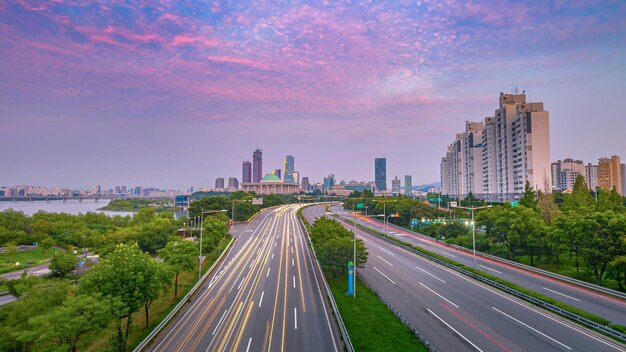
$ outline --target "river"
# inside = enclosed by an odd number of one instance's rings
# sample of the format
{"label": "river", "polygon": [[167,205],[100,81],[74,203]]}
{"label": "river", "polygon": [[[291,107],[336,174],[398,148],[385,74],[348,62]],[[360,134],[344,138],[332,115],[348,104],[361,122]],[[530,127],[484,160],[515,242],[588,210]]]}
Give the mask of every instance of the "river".
{"label": "river", "polygon": [[97,202],[92,199],[86,199],[81,202],[78,200],[67,200],[67,202],[60,201],[52,201],[48,202],[44,201],[36,201],[32,202],[28,201],[20,201],[16,202],[10,201],[0,201],[0,212],[10,208],[14,210],[23,212],[27,215],[32,215],[39,211],[59,213],[66,213],[74,215],[81,213],[92,212],[96,212],[103,213],[109,216],[119,215],[123,216],[128,215],[133,215],[133,212],[103,211],[98,209],[108,204],[110,200],[101,199]]}

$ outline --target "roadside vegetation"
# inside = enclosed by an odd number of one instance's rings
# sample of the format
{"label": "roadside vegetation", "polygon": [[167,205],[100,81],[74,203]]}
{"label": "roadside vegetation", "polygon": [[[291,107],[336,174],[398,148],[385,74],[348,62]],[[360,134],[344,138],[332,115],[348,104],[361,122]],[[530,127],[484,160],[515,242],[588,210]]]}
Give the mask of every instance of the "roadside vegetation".
{"label": "roadside vegetation", "polygon": [[123,199],[116,199],[112,200],[106,205],[98,210],[129,212],[136,212],[143,208],[147,208],[149,207],[154,208],[157,213],[165,211],[176,211],[172,200],[156,199],[134,198],[127,198]]}
{"label": "roadside vegetation", "polygon": [[[324,217],[317,219],[312,227],[304,218],[300,210],[298,214],[307,227],[318,259],[322,267],[355,350],[360,351],[427,351],[426,347],[416,338],[408,327],[402,323],[374,293],[358,279],[356,288],[356,298],[345,294],[347,290],[347,263],[353,261],[353,250],[352,233],[335,220]],[[368,253],[362,240],[357,239],[357,266],[362,268],[367,260]]]}
{"label": "roadside vegetation", "polygon": [[[56,350],[77,351],[129,351],[161,320],[196,282],[198,269],[198,244],[174,235],[187,222],[186,218],[174,219],[173,214],[168,212],[157,213],[153,207],[141,208],[133,217],[113,216],[91,213],[75,215],[42,212],[29,216],[10,210],[0,212],[0,246],[6,249],[22,244],[39,243],[41,247],[34,251],[40,256],[47,251],[52,274],[46,277],[35,277],[23,275],[18,279],[0,282],[0,286],[19,298],[15,301],[0,308],[0,351],[27,351]],[[228,218],[224,213],[205,216],[203,250],[207,257],[202,266],[209,267],[217,257],[219,251],[229,243]],[[84,249],[100,257],[92,263],[73,253],[75,248]],[[52,244],[66,248],[66,252],[53,253]],[[14,263],[17,253],[6,251]],[[79,259],[84,264],[76,271]]]}
{"label": "roadside vegetation", "polygon": [[[518,204],[496,204],[491,208],[476,211],[476,246],[477,250],[606,287],[626,292],[626,209],[623,198],[614,189],[610,191],[600,190],[596,200],[593,193],[588,190],[583,177],[578,177],[570,194],[558,194],[558,203],[554,195],[537,192],[527,185]],[[413,229],[440,240],[468,248],[472,248],[471,215],[467,210],[457,209],[452,213],[433,210],[429,213],[425,211],[406,212],[406,204],[416,202],[423,205],[414,205],[414,209],[432,208],[426,203],[400,198],[386,203],[387,214],[398,211],[400,218],[389,218],[390,223]],[[463,206],[479,206],[487,203],[475,200],[471,194],[461,202]],[[362,200],[372,205],[370,215],[382,211],[382,204],[371,199]],[[351,210],[351,204],[348,200],[343,205]],[[446,197],[442,197],[444,202],[450,200]]]}

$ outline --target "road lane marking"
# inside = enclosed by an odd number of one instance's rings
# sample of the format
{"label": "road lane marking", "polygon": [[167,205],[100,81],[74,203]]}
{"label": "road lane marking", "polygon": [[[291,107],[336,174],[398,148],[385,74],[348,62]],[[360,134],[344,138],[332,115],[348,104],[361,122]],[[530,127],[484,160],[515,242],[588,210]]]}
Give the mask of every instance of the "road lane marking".
{"label": "road lane marking", "polygon": [[269,277],[269,272],[270,274],[271,267],[268,267],[268,271],[267,272],[266,277]]}
{"label": "road lane marking", "polygon": [[276,240],[274,248],[275,247],[276,247],[278,243]]}
{"label": "road lane marking", "polygon": [[427,286],[420,282],[419,283],[419,284],[442,299],[449,303],[457,308],[459,308],[458,305],[457,305],[444,297]]}
{"label": "road lane marking", "polygon": [[246,352],[248,352],[250,348],[252,339],[252,336],[251,338],[250,336],[249,341],[247,345]]}
{"label": "road lane marking", "polygon": [[291,254],[293,254],[293,246],[290,247],[291,250]]}
{"label": "road lane marking", "polygon": [[271,259],[274,259],[274,253],[272,253],[272,255]]}
{"label": "road lane marking", "polygon": [[445,252],[442,251],[441,253],[448,256],[453,257],[457,257],[455,255]]}
{"label": "road lane marking", "polygon": [[572,348],[547,335],[532,327],[509,315],[494,307],[492,307],[493,309],[511,319],[520,324],[521,324],[529,329],[538,333],[554,342],[555,342],[571,351]]}
{"label": "road lane marking", "polygon": [[229,310],[230,309],[226,309],[223,314],[217,325],[212,333],[212,335],[215,335],[216,332],[220,326],[224,319],[226,315]]}
{"label": "road lane marking", "polygon": [[389,265],[393,267],[394,265],[383,258],[377,255],[377,257]]}
{"label": "road lane marking", "polygon": [[254,260],[251,260],[250,263],[249,268],[251,268],[254,263]]}
{"label": "road lane marking", "polygon": [[260,308],[262,305],[262,303],[264,295],[264,291],[262,291],[262,292],[259,303],[258,307]]}
{"label": "road lane marking", "polygon": [[383,250],[384,251],[393,256],[395,256],[395,254],[387,250],[380,246],[379,245],[379,249]]}
{"label": "road lane marking", "polygon": [[565,297],[580,302],[581,300],[565,294],[555,291],[545,287],[543,287],[543,289],[551,292]]}
{"label": "road lane marking", "polygon": [[298,308],[294,307],[294,326],[296,331],[298,329],[297,324],[297,309]]}
{"label": "road lane marking", "polygon": [[446,283],[447,282],[442,279],[423,269],[417,266],[416,267],[416,268],[436,279],[444,283]]}
{"label": "road lane marking", "polygon": [[484,352],[483,351],[463,335],[460,333],[450,325],[428,308],[427,307],[428,312],[429,312],[450,329],[465,340],[467,342],[480,352]]}
{"label": "road lane marking", "polygon": [[382,275],[388,280],[395,285],[397,284],[387,276],[380,271],[380,270],[375,267],[373,267],[374,269]]}
{"label": "road lane marking", "polygon": [[294,258],[292,258],[292,266],[294,266],[295,262],[294,263]]}
{"label": "road lane marking", "polygon": [[295,277],[296,276],[291,277],[293,278],[293,287],[296,288]]}
{"label": "road lane marking", "polygon": [[486,266],[480,265],[479,266],[485,269],[493,271],[497,273],[502,274],[502,272],[492,268]]}
{"label": "road lane marking", "polygon": [[239,291],[242,286],[247,277],[244,277],[238,287],[238,289]]}

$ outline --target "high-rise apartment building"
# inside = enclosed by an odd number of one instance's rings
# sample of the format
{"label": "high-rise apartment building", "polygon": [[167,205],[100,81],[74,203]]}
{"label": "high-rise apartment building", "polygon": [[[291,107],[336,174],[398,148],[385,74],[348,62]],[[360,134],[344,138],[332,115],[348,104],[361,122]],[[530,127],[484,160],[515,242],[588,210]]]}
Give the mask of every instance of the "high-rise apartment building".
{"label": "high-rise apartment building", "polygon": [[574,160],[570,158],[551,163],[551,167],[552,187],[561,190],[572,190],[575,182],[579,175],[580,176],[587,177],[587,168],[581,160]]}
{"label": "high-rise apartment building", "polygon": [[394,179],[392,181],[392,192],[395,196],[396,195],[400,193],[401,186],[401,182],[399,178],[398,180],[397,174]]}
{"label": "high-rise apartment building", "polygon": [[224,178],[223,178],[219,177],[221,178],[216,178],[215,183],[215,189],[220,189],[220,190],[225,188],[224,185]]}
{"label": "high-rise apartment building", "polygon": [[412,176],[410,175],[406,175],[404,176],[405,182],[405,195],[411,197],[412,195]]}
{"label": "high-rise apartment building", "polygon": [[624,196],[626,196],[626,164],[623,163],[621,164],[620,165],[621,178],[622,194]]}
{"label": "high-rise apartment building", "polygon": [[248,161],[244,161],[242,165],[242,183],[251,183],[252,181],[252,167],[250,162]]}
{"label": "high-rise apartment building", "polygon": [[253,153],[253,164],[252,162],[253,171],[252,176],[253,174],[253,183],[259,183],[261,180],[263,176],[262,169],[262,152],[261,150],[257,148]]}
{"label": "high-rise apartment building", "polygon": [[475,196],[491,201],[511,201],[519,198],[527,181],[537,190],[550,191],[552,178],[550,158],[549,113],[545,111],[541,102],[527,103],[525,94],[507,94],[501,93],[499,99],[499,107],[495,112],[494,116],[485,118],[484,122],[467,122],[465,132],[457,134],[455,140],[447,149],[446,156],[441,159],[441,173],[442,193],[463,199],[471,191]]}
{"label": "high-rise apartment building", "polygon": [[302,189],[306,192],[310,192],[310,182],[308,177],[303,177],[302,180]]}
{"label": "high-rise apartment building", "polygon": [[284,182],[289,183],[295,183],[295,180],[293,175],[294,171],[294,157],[289,155],[285,157],[284,164]]}
{"label": "high-rise apartment building", "polygon": [[387,190],[386,181],[386,158],[376,158],[375,161],[375,179],[376,187],[377,191],[385,191]]}
{"label": "high-rise apartment building", "polygon": [[229,177],[228,186],[229,190],[233,191],[239,189],[239,181],[234,177]]}
{"label": "high-rise apartment building", "polygon": [[610,158],[600,158],[598,161],[598,186],[606,190],[610,190],[614,187],[619,194],[623,194],[620,156],[615,155]]}
{"label": "high-rise apartment building", "polygon": [[587,183],[587,186],[589,190],[595,190],[598,186],[598,166],[590,163],[589,162],[585,168],[585,179]]}

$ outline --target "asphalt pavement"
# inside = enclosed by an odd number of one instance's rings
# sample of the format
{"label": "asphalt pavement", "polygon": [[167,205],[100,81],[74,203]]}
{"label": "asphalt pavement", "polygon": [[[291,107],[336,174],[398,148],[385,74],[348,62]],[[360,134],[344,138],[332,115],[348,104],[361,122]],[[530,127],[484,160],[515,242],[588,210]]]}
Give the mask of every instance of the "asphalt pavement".
{"label": "asphalt pavement", "polygon": [[305,234],[297,216],[298,205],[289,205],[262,211],[247,225],[236,225],[233,232],[237,239],[235,246],[214,273],[207,278],[204,285],[190,301],[147,349],[156,351],[339,351],[341,347],[339,338],[335,334],[335,327],[330,315],[314,272],[312,258],[306,243]]}
{"label": "asphalt pavement", "polygon": [[[427,236],[390,224],[385,225],[381,222],[362,216],[357,216],[357,223],[387,234],[401,240],[449,258],[469,267],[474,267],[487,273],[532,290],[588,312],[597,315],[617,324],[626,325],[626,300],[552,278],[495,260],[477,255],[475,263],[472,253],[454,248]],[[347,220],[353,221],[353,215],[338,206],[333,206],[332,210]]]}

